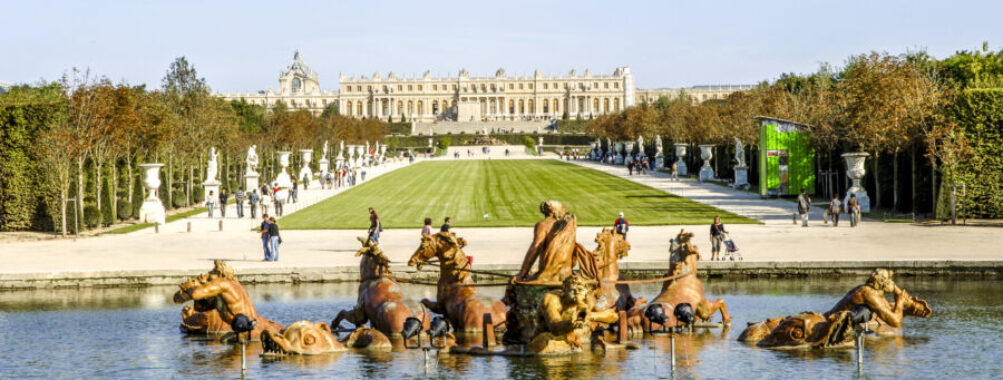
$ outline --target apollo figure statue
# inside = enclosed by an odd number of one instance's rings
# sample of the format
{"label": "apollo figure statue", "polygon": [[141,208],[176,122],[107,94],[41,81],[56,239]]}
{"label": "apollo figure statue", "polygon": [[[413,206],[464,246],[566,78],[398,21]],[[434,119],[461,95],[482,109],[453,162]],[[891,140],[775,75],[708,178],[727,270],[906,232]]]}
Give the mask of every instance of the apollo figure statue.
{"label": "apollo figure statue", "polygon": [[746,167],[745,159],[744,154],[744,148],[742,143],[737,137],[733,137],[736,143],[735,153],[735,157],[734,157],[737,162],[737,167]]}

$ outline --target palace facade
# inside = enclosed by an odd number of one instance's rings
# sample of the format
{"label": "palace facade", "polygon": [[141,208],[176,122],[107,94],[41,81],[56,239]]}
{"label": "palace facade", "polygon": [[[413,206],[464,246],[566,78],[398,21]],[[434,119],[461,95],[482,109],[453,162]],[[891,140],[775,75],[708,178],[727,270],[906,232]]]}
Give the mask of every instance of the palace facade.
{"label": "palace facade", "polygon": [[618,67],[610,74],[593,74],[588,68],[581,74],[571,69],[567,75],[547,76],[536,70],[532,76],[508,76],[504,69],[497,70],[494,76],[473,76],[461,69],[456,77],[433,77],[427,70],[421,77],[405,77],[390,73],[384,78],[379,72],[370,76],[350,77],[340,74],[338,91],[325,91],[320,89],[318,76],[303,60],[302,56],[296,51],[292,63],[280,73],[278,91],[269,90],[250,93],[220,94],[227,100],[242,100],[269,108],[281,101],[291,109],[304,109],[318,115],[330,105],[337,105],[341,115],[360,118],[366,117],[397,121],[404,120],[422,123],[441,121],[542,121],[560,118],[566,113],[571,118],[588,118],[619,111],[640,102],[654,102],[660,96],[677,97],[680,93],[688,95],[697,102],[713,99],[722,99],[732,92],[747,90],[753,86],[698,86],[682,89],[637,90],[629,67]]}

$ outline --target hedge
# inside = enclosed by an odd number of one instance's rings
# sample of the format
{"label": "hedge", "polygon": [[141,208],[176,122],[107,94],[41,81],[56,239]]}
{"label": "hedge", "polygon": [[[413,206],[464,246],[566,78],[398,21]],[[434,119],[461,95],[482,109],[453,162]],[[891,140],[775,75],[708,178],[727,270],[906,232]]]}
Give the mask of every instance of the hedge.
{"label": "hedge", "polygon": [[29,104],[0,106],[0,231],[25,230],[52,231],[58,219],[58,190],[47,176],[44,165],[39,165],[43,160],[37,140],[49,125],[55,124],[64,112],[59,104]]}
{"label": "hedge", "polygon": [[[982,218],[1003,218],[1003,88],[969,89],[959,93],[954,103],[949,109],[949,113],[965,131],[973,149],[972,157],[962,162],[958,169],[956,182],[965,184],[967,197],[962,199],[959,192],[958,202],[964,202],[965,210],[969,217]],[[948,203],[949,185],[945,180],[941,187],[941,202]]]}

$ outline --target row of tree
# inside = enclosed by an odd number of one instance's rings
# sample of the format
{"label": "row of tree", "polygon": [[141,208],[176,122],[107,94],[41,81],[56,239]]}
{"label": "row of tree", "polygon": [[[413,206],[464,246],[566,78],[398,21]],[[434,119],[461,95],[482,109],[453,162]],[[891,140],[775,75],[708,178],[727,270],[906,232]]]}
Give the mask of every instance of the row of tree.
{"label": "row of tree", "polygon": [[[281,102],[271,110],[239,100],[231,102],[211,95],[205,80],[183,56],[172,62],[159,90],[113,83],[106,78],[94,78],[89,72],[74,70],[55,82],[31,86],[16,86],[0,97],[0,109],[9,110],[30,108],[45,117],[1,119],[3,130],[13,130],[16,123],[35,123],[29,129],[36,132],[37,142],[23,148],[27,156],[39,158],[34,164],[44,169],[43,183],[26,184],[42,191],[49,207],[56,205],[58,212],[49,211],[54,226],[64,234],[70,230],[67,199],[76,198],[75,211],[86,219],[95,214],[102,216],[102,225],[122,219],[117,213],[131,208],[118,206],[122,202],[134,205],[141,201],[138,164],[146,162],[164,162],[163,178],[167,207],[189,206],[201,201],[201,189],[209,147],[216,147],[220,154],[220,178],[227,187],[238,188],[244,171],[244,158],[249,145],[256,145],[262,164],[261,173],[269,180],[275,173],[275,152],[281,150],[320,149],[324,141],[352,143],[375,142],[385,136],[386,124],[378,120],[359,120],[339,116],[335,107],[331,107],[318,117],[307,111],[291,111]],[[37,229],[46,222],[28,226],[8,224],[8,229]],[[0,191],[11,194],[18,191],[10,186],[0,186]],[[13,209],[9,200],[5,199],[3,210]],[[0,210],[0,220],[9,217]],[[38,210],[24,210],[35,214]]]}
{"label": "row of tree", "polygon": [[[841,170],[838,154],[854,151],[871,152],[868,186],[877,207],[901,211],[919,210],[917,183],[925,181],[930,182],[929,211],[937,211],[938,193],[937,173],[947,178],[939,183],[948,187],[956,183],[960,169],[973,155],[972,147],[973,129],[965,127],[967,115],[960,115],[956,112],[959,99],[965,99],[965,92],[977,89],[998,89],[1003,87],[1003,52],[992,52],[985,44],[981,52],[962,51],[940,61],[923,52],[912,52],[896,55],[874,52],[850,57],[844,67],[837,69],[825,64],[816,72],[806,75],[784,74],[777,81],[761,83],[750,91],[733,93],[725,99],[694,103],[684,92],[674,98],[662,97],[653,104],[644,103],[615,114],[606,115],[588,123],[589,135],[621,140],[660,135],[674,142],[728,145],[735,136],[756,150],[759,137],[759,123],[753,116],[762,115],[791,120],[808,125],[819,164],[817,170]],[[908,176],[900,175],[900,165],[908,163],[912,168]],[[923,169],[929,169],[930,178],[922,178],[917,174]],[[909,190],[903,189],[902,179],[912,184]],[[891,193],[890,205],[882,196]],[[998,132],[1002,126],[996,125],[989,128]],[[887,166],[891,167],[892,175],[886,175]],[[889,177],[892,189],[886,188]],[[986,216],[1003,217],[1000,213]]]}

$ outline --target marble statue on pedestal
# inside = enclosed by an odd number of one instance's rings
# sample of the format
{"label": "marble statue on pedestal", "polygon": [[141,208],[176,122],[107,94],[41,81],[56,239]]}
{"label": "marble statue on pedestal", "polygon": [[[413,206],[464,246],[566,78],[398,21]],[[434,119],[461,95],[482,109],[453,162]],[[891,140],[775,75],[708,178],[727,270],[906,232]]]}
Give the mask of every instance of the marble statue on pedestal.
{"label": "marble statue on pedestal", "polygon": [[655,141],[655,159],[654,166],[656,170],[664,167],[664,158],[663,145],[660,136],[656,136]]}
{"label": "marble statue on pedestal", "polygon": [[732,186],[735,188],[743,187],[748,188],[750,185],[748,181],[748,168],[745,161],[744,148],[742,142],[736,136],[734,139],[736,143],[735,159],[737,163],[733,169],[735,178]]}
{"label": "marble statue on pedestal", "polygon": [[[204,191],[204,198],[207,203],[212,197],[217,206],[219,203],[218,197],[219,195],[219,190],[221,183],[217,180],[218,168],[218,154],[216,151],[215,147],[211,147],[209,157],[206,163],[207,168],[206,171],[206,179],[203,183]],[[213,195],[210,197],[210,193]]]}
{"label": "marble statue on pedestal", "polygon": [[259,163],[259,159],[256,153],[256,145],[252,145],[248,150],[246,160],[246,172],[244,176],[245,179],[244,184],[244,188],[247,192],[257,188],[259,183],[259,178],[260,176],[256,169]]}
{"label": "marble statue on pedestal", "polygon": [[639,157],[643,158],[645,155],[644,144],[644,140],[642,136],[638,136],[637,140],[637,144],[639,152]]}

